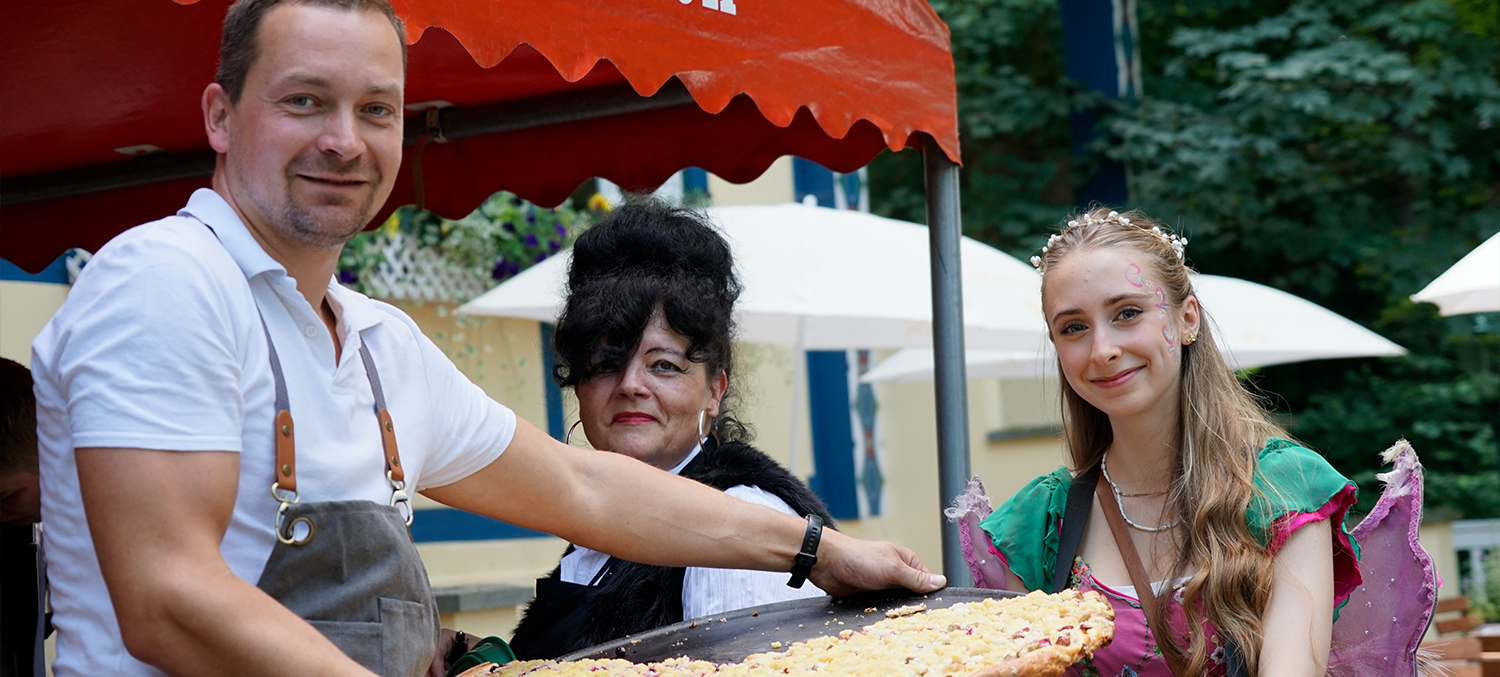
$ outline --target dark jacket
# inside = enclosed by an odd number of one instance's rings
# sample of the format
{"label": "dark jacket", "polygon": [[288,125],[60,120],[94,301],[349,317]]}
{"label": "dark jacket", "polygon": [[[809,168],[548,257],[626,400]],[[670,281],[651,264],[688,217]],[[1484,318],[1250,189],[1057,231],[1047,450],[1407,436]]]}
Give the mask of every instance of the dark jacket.
{"label": "dark jacket", "polygon": [[[564,645],[573,647],[550,656],[524,655],[527,646],[536,644],[535,639],[561,630],[540,627],[529,608],[517,627],[513,642],[520,658],[553,658],[625,636],[684,620],[681,599],[685,568],[648,565],[612,558],[607,565],[613,571],[592,592],[591,600],[593,608],[583,629]],[[831,527],[834,522],[822,501],[800,480],[763,453],[744,443],[734,442],[717,445],[711,437],[703,451],[682,470],[681,475],[721,490],[741,485],[753,485],[782,499],[799,515],[817,514]],[[560,578],[560,565],[547,576],[555,581]],[[554,647],[559,638],[549,637]]]}

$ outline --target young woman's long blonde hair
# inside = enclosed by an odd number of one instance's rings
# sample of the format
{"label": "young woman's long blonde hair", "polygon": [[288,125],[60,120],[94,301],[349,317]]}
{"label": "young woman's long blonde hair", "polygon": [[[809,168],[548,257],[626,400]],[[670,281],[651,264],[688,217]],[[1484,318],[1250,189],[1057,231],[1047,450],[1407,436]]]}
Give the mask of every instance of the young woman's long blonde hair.
{"label": "young woman's long blonde hair", "polygon": [[[1253,480],[1259,453],[1269,438],[1290,436],[1270,419],[1261,405],[1236,379],[1218,347],[1208,313],[1200,304],[1200,322],[1196,340],[1182,346],[1173,478],[1169,499],[1186,527],[1170,578],[1191,575],[1182,596],[1190,643],[1181,648],[1170,632],[1152,632],[1161,650],[1179,657],[1191,675],[1204,672],[1212,649],[1203,633],[1205,619],[1242,652],[1249,674],[1257,674],[1262,634],[1261,620],[1269,600],[1272,581],[1272,556],[1250,531],[1246,513],[1257,490]],[[1096,208],[1078,216],[1050,241],[1037,262],[1044,274],[1074,250],[1127,249],[1140,255],[1176,310],[1194,293],[1188,269],[1158,223],[1141,213],[1117,214],[1106,208]],[[1066,443],[1074,469],[1080,471],[1098,464],[1113,440],[1109,417],[1076,394],[1058,365]],[[1164,603],[1148,621],[1152,628],[1169,628]]]}

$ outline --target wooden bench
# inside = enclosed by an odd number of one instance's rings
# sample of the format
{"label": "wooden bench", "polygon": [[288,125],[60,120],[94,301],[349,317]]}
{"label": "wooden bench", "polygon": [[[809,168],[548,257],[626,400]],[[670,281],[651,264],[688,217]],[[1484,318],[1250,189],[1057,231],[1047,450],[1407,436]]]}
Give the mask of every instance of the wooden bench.
{"label": "wooden bench", "polygon": [[1469,613],[1470,605],[1466,596],[1438,601],[1433,618],[1449,616],[1434,622],[1438,635],[1458,634],[1457,637],[1433,640],[1422,643],[1422,648],[1435,656],[1442,667],[1449,671],[1453,677],[1500,677],[1500,635],[1469,635],[1477,624]]}

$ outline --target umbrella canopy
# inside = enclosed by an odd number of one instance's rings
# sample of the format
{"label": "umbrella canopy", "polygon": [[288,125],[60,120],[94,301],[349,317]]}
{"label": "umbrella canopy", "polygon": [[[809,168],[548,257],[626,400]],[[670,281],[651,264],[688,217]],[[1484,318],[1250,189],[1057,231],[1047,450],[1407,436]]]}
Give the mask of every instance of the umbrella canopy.
{"label": "umbrella canopy", "polygon": [[1448,316],[1472,313],[1500,311],[1500,233],[1497,233],[1468,254],[1419,292],[1411,296],[1412,301],[1428,302],[1438,305],[1442,315]]}
{"label": "umbrella canopy", "polygon": [[[1241,279],[1211,275],[1193,275],[1193,284],[1200,302],[1214,323],[1215,337],[1234,370],[1321,359],[1402,355],[1406,349],[1343,317],[1295,295]],[[967,350],[966,354],[967,373],[970,378],[999,378],[1022,379],[1056,376],[1055,354],[1044,337],[1032,351]],[[932,380],[933,362],[931,350],[900,350],[864,375],[865,382],[906,382]],[[1030,319],[1039,330],[1044,324],[1039,312]]]}
{"label": "umbrella canopy", "polygon": [[[612,0],[393,0],[411,46],[406,98],[409,108],[443,107],[431,117],[419,110],[407,114],[407,143],[431,131],[448,141],[423,146],[424,206],[450,218],[461,217],[500,188],[544,205],[557,205],[588,177],[602,176],[630,189],[654,188],[678,169],[697,165],[733,182],[750,181],[781,155],[796,154],[845,173],[865,164],[881,150],[906,148],[926,133],[954,163],[958,160],[955,86],[947,29],[924,0],[808,0],[738,4],[731,0]],[[60,0],[46,3],[0,2],[0,89],[8,106],[0,138],[0,201],[7,225],[0,256],[34,272],[71,246],[94,250],[123,229],[175,212],[213,170],[199,105],[202,89],[213,79],[225,0]],[[387,209],[417,200],[410,148]]]}
{"label": "umbrella canopy", "polygon": [[[799,346],[809,350],[860,348],[894,348],[932,345],[932,293],[928,269],[928,233],[925,227],[863,213],[796,204],[769,206],[733,206],[707,209],[710,219],[721,226],[732,248],[744,291],[737,308],[741,341]],[[980,348],[1033,348],[1040,339],[1039,279],[1032,267],[987,245],[965,238],[960,245],[964,297],[965,343]],[[563,305],[569,256],[566,250],[458,308],[463,313],[555,321]]]}

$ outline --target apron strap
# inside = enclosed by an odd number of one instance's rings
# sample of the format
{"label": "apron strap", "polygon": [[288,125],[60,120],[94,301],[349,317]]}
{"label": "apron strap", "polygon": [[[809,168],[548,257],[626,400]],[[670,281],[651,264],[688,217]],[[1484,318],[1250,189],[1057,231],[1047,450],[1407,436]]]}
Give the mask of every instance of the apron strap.
{"label": "apron strap", "polygon": [[404,470],[401,465],[392,419],[387,409],[383,390],[373,358],[366,344],[362,340],[359,350],[374,397],[374,411],[379,423],[388,478],[393,483],[393,490],[399,484],[404,492]]}
{"label": "apron strap", "polygon": [[[274,420],[274,443],[276,458],[275,478],[271,490],[273,497],[282,504],[282,512],[287,505],[298,501],[296,473],[294,423],[290,414],[289,394],[278,353],[271,338],[267,324],[257,302],[257,312],[266,340],[274,383],[274,402],[276,413]],[[222,245],[222,240],[212,226],[200,221]],[[290,499],[281,494],[282,490],[290,492]],[[277,533],[280,538],[279,511],[278,516]]]}
{"label": "apron strap", "polygon": [[289,396],[278,354],[270,335],[267,324],[257,307],[258,314],[266,338],[275,387],[275,406],[276,410],[275,423],[276,480],[273,484],[272,493],[280,501],[279,490],[291,491],[293,496],[297,496],[296,464],[294,426],[290,411]]}
{"label": "apron strap", "polygon": [[[272,495],[280,504],[275,525],[278,539],[288,543],[294,543],[292,534],[283,530],[284,515],[289,506],[299,502],[296,475],[295,429],[290,409],[289,393],[280,359],[263,315],[257,307],[258,314],[267,343],[270,364],[275,386],[275,423],[276,479],[271,488]],[[409,527],[413,517],[395,437],[393,420],[387,409],[377,369],[367,346],[362,341],[359,350],[375,401],[374,410],[380,430],[387,479],[392,489],[391,505],[404,510],[403,516]]]}

